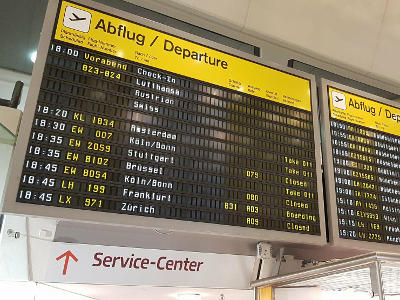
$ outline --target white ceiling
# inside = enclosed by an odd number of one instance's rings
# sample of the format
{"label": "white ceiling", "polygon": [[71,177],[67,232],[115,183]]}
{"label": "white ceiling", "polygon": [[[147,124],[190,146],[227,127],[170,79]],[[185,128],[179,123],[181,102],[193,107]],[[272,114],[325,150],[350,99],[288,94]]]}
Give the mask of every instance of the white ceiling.
{"label": "white ceiling", "polygon": [[99,300],[177,300],[176,295],[187,293],[200,294],[203,300],[220,300],[222,295],[224,300],[254,300],[254,290],[211,289],[199,289],[189,288],[167,287],[133,286],[92,285],[84,284],[37,283],[31,282],[22,282],[0,281],[0,292],[2,299],[25,300],[88,300],[92,299]]}
{"label": "white ceiling", "polygon": [[167,287],[123,286],[92,285],[72,284],[48,284],[51,286],[98,300],[111,300],[109,299],[121,300],[177,300],[176,295],[183,293],[194,293],[202,295],[202,300],[220,300],[220,295],[223,294],[225,300],[254,300],[254,294],[252,290],[208,289],[173,288]]}
{"label": "white ceiling", "polygon": [[[400,1],[396,0],[218,0],[205,0],[201,1],[191,0],[159,0],[155,2],[162,3],[230,27],[238,31],[266,40],[275,40],[311,56],[320,57],[331,63],[337,63],[364,74],[386,79],[391,82],[400,83],[400,61],[397,56],[400,51]],[[139,2],[134,0],[126,0],[130,2]]]}

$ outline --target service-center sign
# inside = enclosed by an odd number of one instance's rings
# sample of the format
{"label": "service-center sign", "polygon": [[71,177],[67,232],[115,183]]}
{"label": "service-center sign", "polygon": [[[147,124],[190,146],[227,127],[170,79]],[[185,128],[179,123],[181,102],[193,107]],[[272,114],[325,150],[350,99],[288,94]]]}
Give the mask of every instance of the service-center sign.
{"label": "service-center sign", "polygon": [[247,256],[164,250],[118,247],[94,245],[85,245],[61,243],[53,243],[49,258],[45,281],[54,282],[129,285],[174,286],[197,287],[204,287],[248,289],[254,263],[254,257]]}

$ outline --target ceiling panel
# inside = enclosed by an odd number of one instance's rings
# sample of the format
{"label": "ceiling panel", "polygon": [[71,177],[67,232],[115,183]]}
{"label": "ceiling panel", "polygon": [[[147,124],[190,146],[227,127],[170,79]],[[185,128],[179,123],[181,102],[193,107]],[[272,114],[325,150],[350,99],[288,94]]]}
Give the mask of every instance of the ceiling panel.
{"label": "ceiling panel", "polygon": [[75,284],[54,284],[56,283],[50,285],[55,287],[71,292],[98,300],[167,300],[176,300],[177,294],[186,293],[194,293],[202,295],[202,300],[221,300],[221,294],[223,295],[222,299],[231,300],[254,300],[254,292],[250,290],[212,289],[199,289],[181,288],[177,287],[171,288],[166,287],[124,286],[95,285]]}
{"label": "ceiling panel", "polygon": [[308,0],[300,0],[296,1],[288,0],[251,0],[245,30],[266,37],[282,41],[301,48],[310,53],[315,53],[333,60],[368,71],[371,67],[380,27],[386,4],[386,0],[339,0],[335,1],[329,0],[312,1]]}
{"label": "ceiling panel", "polygon": [[0,50],[0,66],[5,68],[30,74],[32,72],[33,64],[30,59],[31,52],[35,51],[37,47],[47,4],[47,0],[0,0],[0,33],[1,41]]}
{"label": "ceiling panel", "polygon": [[210,16],[214,18],[218,22],[222,21],[227,22],[240,28],[244,26],[247,15],[250,0],[205,0],[201,1],[195,0],[162,0],[170,6],[172,2],[187,10],[193,10],[194,13],[199,12],[204,16]]}
{"label": "ceiling panel", "polygon": [[0,284],[1,295],[8,299],[13,299],[17,300],[21,299],[28,300],[34,299],[41,300],[50,300],[54,299],[63,300],[91,300],[89,299],[101,300],[177,300],[176,295],[186,293],[200,294],[203,300],[219,300],[223,299],[230,300],[254,300],[254,290],[211,289],[200,289],[172,287],[126,286],[98,285],[78,284],[45,283],[21,282],[1,281]]}
{"label": "ceiling panel", "polygon": [[400,1],[396,0],[389,0],[384,20],[382,24],[382,28],[377,47],[373,65],[372,72],[376,73],[387,78],[394,79],[398,82],[400,82],[400,61],[399,57],[400,51]]}

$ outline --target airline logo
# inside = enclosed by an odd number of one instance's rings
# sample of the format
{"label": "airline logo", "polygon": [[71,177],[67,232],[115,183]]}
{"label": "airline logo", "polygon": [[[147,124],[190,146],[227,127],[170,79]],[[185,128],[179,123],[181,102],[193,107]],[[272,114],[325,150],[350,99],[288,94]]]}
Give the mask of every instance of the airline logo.
{"label": "airline logo", "polygon": [[346,110],[346,96],[342,93],[335,91],[332,90],[331,93],[331,99],[333,106],[339,109]]}
{"label": "airline logo", "polygon": [[88,12],[71,6],[67,6],[65,12],[63,21],[63,25],[66,27],[82,32],[86,33],[89,32],[91,21],[92,15]]}

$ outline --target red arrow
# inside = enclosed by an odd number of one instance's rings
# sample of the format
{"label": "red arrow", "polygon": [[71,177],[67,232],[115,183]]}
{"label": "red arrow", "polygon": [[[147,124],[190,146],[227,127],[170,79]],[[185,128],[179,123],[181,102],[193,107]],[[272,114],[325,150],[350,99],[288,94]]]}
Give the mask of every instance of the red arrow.
{"label": "red arrow", "polygon": [[64,264],[64,266],[62,274],[65,275],[66,275],[69,260],[70,256],[76,263],[78,260],[79,259],[75,257],[70,250],[67,251],[55,259],[58,261],[64,257],[66,257]]}

